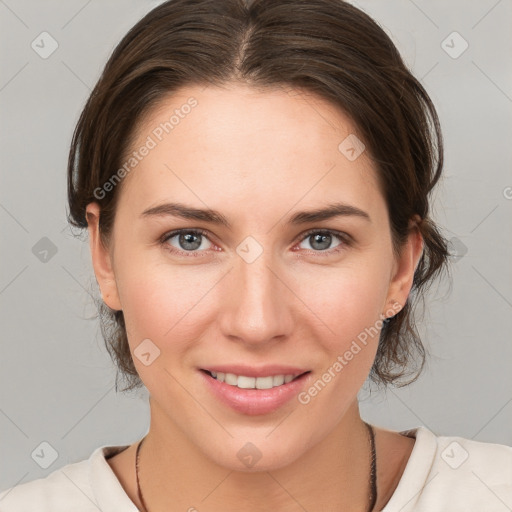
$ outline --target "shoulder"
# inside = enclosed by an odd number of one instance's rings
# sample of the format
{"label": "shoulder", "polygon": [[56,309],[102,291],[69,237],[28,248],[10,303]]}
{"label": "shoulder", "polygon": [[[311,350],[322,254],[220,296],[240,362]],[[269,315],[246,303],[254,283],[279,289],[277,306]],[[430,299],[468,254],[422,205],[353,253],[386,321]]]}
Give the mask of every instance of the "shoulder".
{"label": "shoulder", "polygon": [[5,512],[69,512],[71,503],[74,512],[96,512],[100,510],[108,510],[102,508],[102,501],[106,494],[123,495],[122,488],[109,467],[105,457],[118,452],[125,447],[119,446],[103,446],[94,450],[88,459],[66,465],[54,471],[45,477],[19,484],[0,492],[0,511]]}
{"label": "shoulder", "polygon": [[432,512],[448,510],[469,512],[478,511],[494,512],[505,510],[512,505],[512,447],[506,445],[477,441],[456,436],[447,436],[437,435],[423,426],[400,433],[417,439],[398,487],[383,512],[422,510]]}
{"label": "shoulder", "polygon": [[26,511],[30,510],[35,512],[63,511],[72,503],[76,504],[75,510],[80,511],[98,510],[94,504],[91,489],[88,478],[88,459],[80,462],[69,464],[52,472],[48,476],[16,485],[0,493],[0,510],[8,512]]}
{"label": "shoulder", "polygon": [[452,488],[452,494],[467,500],[472,496],[474,508],[476,502],[487,506],[486,510],[495,510],[488,505],[494,504],[497,511],[503,507],[504,501],[512,507],[512,447],[505,445],[479,441],[453,436],[437,436],[437,448],[432,470],[432,477],[440,479],[438,485],[447,490]]}
{"label": "shoulder", "polygon": [[456,436],[436,436],[431,433],[436,439],[436,451],[431,471],[438,471],[445,481],[454,483],[471,481],[475,483],[480,479],[492,487],[506,486],[510,492],[512,488],[512,447],[506,445],[474,440]]}

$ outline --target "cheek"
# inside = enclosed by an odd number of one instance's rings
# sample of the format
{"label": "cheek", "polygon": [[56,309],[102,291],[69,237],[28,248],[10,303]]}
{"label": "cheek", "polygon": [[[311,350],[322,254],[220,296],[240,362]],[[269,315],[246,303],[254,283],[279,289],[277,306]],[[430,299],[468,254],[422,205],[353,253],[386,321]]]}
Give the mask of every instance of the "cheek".
{"label": "cheek", "polygon": [[382,323],[380,315],[387,290],[385,276],[381,267],[360,261],[360,263],[335,269],[331,268],[324,276],[320,273],[314,276],[314,286],[302,286],[303,300],[321,321],[316,331],[316,343],[321,345],[325,356],[323,365],[312,384],[305,392],[301,402],[310,410],[329,410],[331,419],[339,418],[354,398],[366,379],[371,368],[377,351]]}
{"label": "cheek", "polygon": [[120,283],[118,287],[132,352],[143,339],[150,338],[161,350],[163,355],[171,351],[173,356],[190,346],[191,341],[198,338],[198,333],[206,320],[205,311],[209,304],[208,293],[215,285],[218,277],[214,270],[200,272],[191,265],[178,265],[162,262],[162,260],[152,262],[149,258],[138,260],[134,258],[119,266]]}
{"label": "cheek", "polygon": [[300,287],[302,300],[307,304],[322,324],[327,335],[323,338],[331,350],[341,351],[362,333],[371,330],[375,338],[375,329],[370,329],[376,325],[380,329],[381,325],[378,321],[382,312],[382,306],[385,300],[387,291],[385,276],[381,269],[362,261],[356,264],[327,269],[314,273],[307,280],[303,280]]}
{"label": "cheek", "polygon": [[316,344],[321,345],[324,355],[322,367],[318,369],[316,377],[298,398],[306,413],[324,416],[326,427],[334,425],[343,416],[367,378],[376,355],[382,324],[379,315],[381,311],[383,288],[379,286],[371,272],[361,273],[355,271],[349,273],[333,272],[333,280],[317,281],[319,285],[324,283],[323,287],[313,288],[306,299],[323,323],[316,330]]}

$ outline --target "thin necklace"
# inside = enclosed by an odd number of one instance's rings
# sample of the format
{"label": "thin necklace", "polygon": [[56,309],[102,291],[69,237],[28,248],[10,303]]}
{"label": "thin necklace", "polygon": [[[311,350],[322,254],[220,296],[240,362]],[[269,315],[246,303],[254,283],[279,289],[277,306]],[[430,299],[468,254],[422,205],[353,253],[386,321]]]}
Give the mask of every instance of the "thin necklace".
{"label": "thin necklace", "polygon": [[[370,505],[367,512],[373,512],[377,498],[377,474],[376,469],[377,465],[375,444],[373,427],[369,423],[364,422],[368,429],[371,451],[371,461],[370,484]],[[143,498],[139,481],[139,455],[140,449],[146,436],[138,443],[136,454],[136,476],[138,497],[144,508],[144,512],[150,512]]]}

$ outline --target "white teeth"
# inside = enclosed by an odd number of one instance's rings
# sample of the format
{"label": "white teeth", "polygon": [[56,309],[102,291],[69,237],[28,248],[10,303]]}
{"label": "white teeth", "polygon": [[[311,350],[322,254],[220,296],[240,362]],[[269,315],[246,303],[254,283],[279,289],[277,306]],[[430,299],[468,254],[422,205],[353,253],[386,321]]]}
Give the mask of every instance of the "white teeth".
{"label": "white teeth", "polygon": [[258,380],[254,377],[241,376],[235,377],[237,376],[233,375],[234,379],[238,381],[237,382],[236,385],[240,388],[248,389],[255,388],[256,386],[256,380]]}
{"label": "white teeth", "polygon": [[262,377],[257,377],[239,376],[230,373],[214,372],[210,372],[212,376],[221,382],[244,389],[269,389],[291,382],[296,376],[291,374]]}
{"label": "white teeth", "polygon": [[225,375],[224,382],[230,385],[236,386],[237,385],[237,381],[238,379],[236,375],[230,373],[226,373]]}
{"label": "white teeth", "polygon": [[285,376],[283,375],[277,375],[273,377],[273,386],[278,386],[283,384],[285,380]]}
{"label": "white teeth", "polygon": [[272,376],[269,376],[265,377],[258,377],[255,384],[257,389],[271,389],[273,386],[273,378]]}

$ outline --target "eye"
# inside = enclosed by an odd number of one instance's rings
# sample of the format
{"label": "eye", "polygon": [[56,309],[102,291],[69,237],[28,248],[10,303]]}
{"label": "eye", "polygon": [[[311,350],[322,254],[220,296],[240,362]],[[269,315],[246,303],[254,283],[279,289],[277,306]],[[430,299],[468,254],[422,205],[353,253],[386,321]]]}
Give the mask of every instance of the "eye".
{"label": "eye", "polygon": [[[206,252],[203,241],[208,240],[207,232],[203,230],[185,229],[180,229],[166,234],[162,237],[161,242],[165,247],[173,253],[184,254],[182,253],[190,253],[186,256],[192,256],[196,253]],[[175,239],[174,243],[170,243],[172,239]],[[210,248],[206,246],[206,250]],[[202,246],[202,250],[198,250],[201,248]]]}
{"label": "eye", "polygon": [[[338,252],[344,249],[345,247],[350,245],[351,241],[350,237],[348,234],[332,230],[311,230],[302,235],[302,242],[308,241],[313,252],[330,254]],[[341,241],[339,244],[331,248],[334,237]]]}
{"label": "eye", "polygon": [[[163,235],[159,242],[172,253],[189,257],[197,257],[214,247],[208,237],[208,231],[197,229],[179,229]],[[313,229],[301,235],[300,242],[309,241],[311,249],[307,249],[319,255],[324,256],[339,252],[351,245],[351,236],[345,233],[332,230],[325,230]],[[338,239],[340,243],[332,248],[333,239]],[[209,243],[205,246],[205,241]],[[215,248],[212,250],[219,250]]]}

